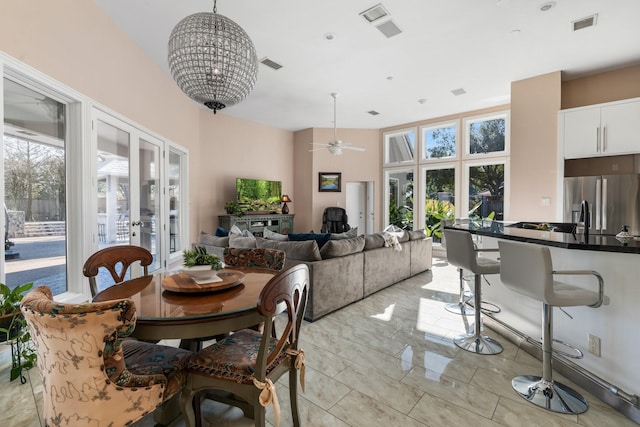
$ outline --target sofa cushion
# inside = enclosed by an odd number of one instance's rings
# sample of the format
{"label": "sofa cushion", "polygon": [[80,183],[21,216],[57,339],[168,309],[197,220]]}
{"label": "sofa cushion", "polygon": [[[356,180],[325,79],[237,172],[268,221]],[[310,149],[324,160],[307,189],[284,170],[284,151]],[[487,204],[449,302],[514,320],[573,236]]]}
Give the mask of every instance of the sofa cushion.
{"label": "sofa cushion", "polygon": [[399,235],[397,236],[398,238],[398,242],[401,243],[408,242],[410,239],[410,232],[406,230],[402,230],[404,231]]}
{"label": "sofa cushion", "polygon": [[236,248],[256,248],[256,237],[244,237],[240,235],[230,234],[229,239],[229,247]]}
{"label": "sofa cushion", "polygon": [[313,240],[317,242],[318,248],[322,248],[329,240],[332,234],[329,233],[289,233],[288,237],[290,241],[302,241]]}
{"label": "sofa cushion", "polygon": [[384,237],[380,234],[372,234],[370,235],[365,235],[365,242],[364,251],[384,247],[385,241]]}
{"label": "sofa cushion", "polygon": [[419,229],[421,230],[413,230],[408,232],[409,236],[409,240],[419,240],[424,239],[427,237],[424,229]]}
{"label": "sofa cushion", "polygon": [[354,237],[354,238],[334,240],[329,240],[320,250],[321,259],[326,259],[349,255],[355,253],[362,252],[365,245],[365,236]]}
{"label": "sofa cushion", "polygon": [[270,240],[258,237],[256,240],[256,247],[261,248],[267,248],[276,249],[286,252],[286,259],[292,259],[309,262],[322,260],[318,246],[315,240],[297,241],[278,241]]}
{"label": "sofa cushion", "polygon": [[288,241],[289,239],[287,235],[286,235],[271,231],[271,230],[265,227],[263,233],[263,237],[266,239],[280,241]]}
{"label": "sofa cushion", "polygon": [[201,231],[199,237],[199,243],[206,245],[222,247],[229,247],[229,237],[217,237],[203,231]]}
{"label": "sofa cushion", "polygon": [[354,227],[347,231],[342,233],[331,233],[331,237],[330,240],[350,239],[358,236],[358,227]]}

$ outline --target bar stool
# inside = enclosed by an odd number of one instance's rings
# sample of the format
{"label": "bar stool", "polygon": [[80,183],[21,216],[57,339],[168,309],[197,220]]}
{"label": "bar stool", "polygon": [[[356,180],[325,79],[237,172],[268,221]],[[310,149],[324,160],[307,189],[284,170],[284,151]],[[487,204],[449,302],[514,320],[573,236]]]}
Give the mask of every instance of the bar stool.
{"label": "bar stool", "polygon": [[[513,378],[512,386],[519,395],[537,406],[555,412],[567,414],[577,414],[585,412],[589,406],[586,399],[570,387],[553,381],[552,376],[553,307],[583,306],[599,307],[604,300],[603,279],[597,272],[588,270],[554,271],[549,248],[545,246],[509,241],[499,241],[501,264],[501,279],[503,284],[514,291],[542,302],[543,306],[542,327],[543,331],[542,344],[543,357],[542,362],[542,376],[523,375]],[[593,275],[597,279],[599,287],[598,291],[591,291],[577,286],[555,281],[553,275]],[[583,354],[578,349],[579,358]]]}
{"label": "bar stool", "polygon": [[[473,308],[467,302],[472,298],[472,293],[465,290],[465,283],[466,279],[464,275],[464,271],[462,268],[458,268],[459,278],[459,297],[458,302],[446,304],[444,309],[450,312],[456,314],[468,316],[474,316],[475,312]],[[443,249],[447,250],[446,241],[446,237],[443,232],[441,239],[441,245]],[[453,221],[449,220],[442,220],[442,226],[448,226],[453,224]],[[459,219],[455,221],[458,223]]]}
{"label": "bar stool", "polygon": [[[478,252],[497,251],[496,249],[477,249],[474,245],[470,232],[450,229],[445,229],[444,233],[447,240],[447,259],[450,264],[461,269],[471,271],[474,275],[474,307],[481,307],[481,294],[482,274],[500,274],[500,262],[487,258],[478,256]],[[491,355],[500,353],[503,349],[500,343],[489,337],[481,335],[481,310],[477,309],[473,312],[475,317],[474,333],[460,335],[454,338],[454,343],[464,350],[478,354]]]}

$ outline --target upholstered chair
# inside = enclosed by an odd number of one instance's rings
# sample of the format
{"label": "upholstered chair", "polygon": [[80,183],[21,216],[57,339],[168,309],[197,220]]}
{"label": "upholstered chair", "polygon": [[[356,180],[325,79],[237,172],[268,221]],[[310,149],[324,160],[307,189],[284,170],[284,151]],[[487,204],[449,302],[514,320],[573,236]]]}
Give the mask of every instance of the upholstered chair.
{"label": "upholstered chair", "polygon": [[[180,406],[188,426],[201,425],[199,394],[206,392],[208,397],[242,408],[246,416],[254,418],[255,426],[265,426],[265,407],[273,402],[276,425],[279,425],[279,406],[274,383],[285,373],[289,374],[289,390],[293,422],[296,427],[300,425],[297,403],[297,373],[300,369],[300,382],[304,390],[304,353],[297,345],[308,295],[309,271],[306,265],[298,264],[274,276],[264,287],[257,302],[257,309],[265,324],[263,333],[250,329],[240,330],[193,355],[189,360],[187,384],[180,399]],[[286,305],[286,324],[282,328],[282,333],[277,339],[272,336],[274,317],[280,304]]]}
{"label": "upholstered chair", "polygon": [[26,320],[37,351],[37,363],[43,386],[44,407],[44,418],[46,426],[121,426],[128,425],[149,413],[181,390],[186,380],[185,369],[186,361],[192,353],[185,350],[125,339],[135,329],[136,315],[134,303],[129,299],[112,300],[98,303],[66,304],[53,301],[51,290],[45,286],[39,286],[24,296],[21,306],[21,310]]}
{"label": "upholstered chair", "polygon": [[265,268],[278,271],[283,269],[286,257],[285,252],[280,250],[264,248],[225,248],[223,258],[224,262],[227,267],[246,267]]}
{"label": "upholstered chair", "polygon": [[92,298],[100,291],[98,284],[97,277],[101,268],[106,269],[110,274],[114,284],[124,281],[127,273],[129,269],[134,263],[139,261],[143,269],[144,276],[148,274],[148,267],[153,261],[153,256],[148,250],[142,247],[130,245],[119,245],[105,248],[98,251],[91,255],[85,262],[83,268],[83,273],[89,280],[90,287]]}

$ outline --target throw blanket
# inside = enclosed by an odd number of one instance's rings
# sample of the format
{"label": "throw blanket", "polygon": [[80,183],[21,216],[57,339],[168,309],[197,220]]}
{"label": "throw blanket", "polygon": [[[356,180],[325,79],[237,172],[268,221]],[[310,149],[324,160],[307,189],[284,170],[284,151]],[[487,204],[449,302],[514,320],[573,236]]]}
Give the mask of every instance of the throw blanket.
{"label": "throw blanket", "polygon": [[386,247],[391,247],[396,251],[402,251],[402,248],[398,240],[398,238],[396,234],[389,232],[384,231],[382,234],[383,237],[385,242],[384,245]]}

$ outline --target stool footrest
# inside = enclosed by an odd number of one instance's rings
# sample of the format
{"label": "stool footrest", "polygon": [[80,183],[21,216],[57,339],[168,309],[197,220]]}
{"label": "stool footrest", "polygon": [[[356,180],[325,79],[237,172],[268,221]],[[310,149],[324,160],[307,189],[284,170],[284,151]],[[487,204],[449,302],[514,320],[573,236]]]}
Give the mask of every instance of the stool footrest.
{"label": "stool footrest", "polygon": [[450,303],[445,305],[445,309],[450,312],[456,314],[467,316],[475,316],[475,311],[467,302],[463,303],[457,302],[459,303]]}
{"label": "stool footrest", "polygon": [[583,352],[578,348],[562,341],[554,338],[552,343],[557,343],[575,352],[576,353],[568,353],[562,350],[552,349],[552,353],[561,355],[569,358],[576,359],[580,359],[584,357]]}
{"label": "stool footrest", "polygon": [[570,387],[554,381],[547,381],[538,376],[526,375],[528,376],[518,376],[512,379],[512,386],[517,393],[523,398],[537,406],[554,412],[566,414],[579,414],[585,412],[588,408],[588,404],[584,397]]}

